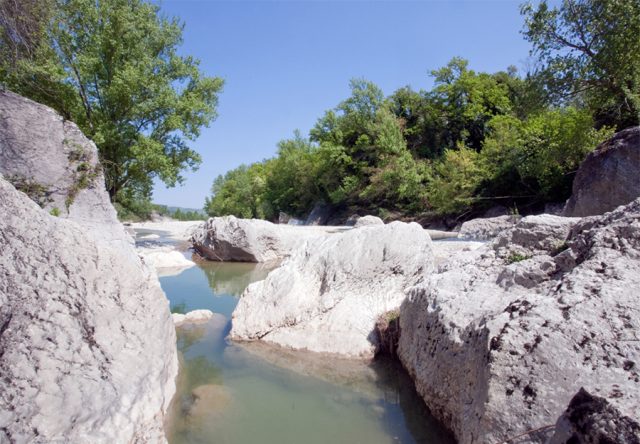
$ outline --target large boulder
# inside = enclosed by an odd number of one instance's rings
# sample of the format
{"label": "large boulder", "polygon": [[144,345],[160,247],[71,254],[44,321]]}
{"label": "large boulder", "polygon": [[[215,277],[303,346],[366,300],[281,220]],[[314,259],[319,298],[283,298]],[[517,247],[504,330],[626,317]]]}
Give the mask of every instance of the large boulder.
{"label": "large boulder", "polygon": [[383,220],[378,217],[370,215],[366,215],[368,216],[359,217],[356,221],[354,225],[353,224],[354,228],[358,228],[366,226],[379,225],[384,225],[384,224]]}
{"label": "large boulder", "polygon": [[462,239],[473,240],[489,240],[495,238],[502,232],[512,227],[520,220],[520,216],[512,215],[504,215],[488,218],[478,218],[467,221],[463,223],[457,236]]}
{"label": "large boulder", "polygon": [[319,227],[300,227],[274,224],[267,221],[255,219],[239,219],[234,216],[212,217],[204,224],[195,230],[191,239],[194,249],[204,258],[215,261],[262,262],[276,261],[285,258],[296,248],[302,245],[306,240],[326,234],[326,230]]}
{"label": "large boulder", "polygon": [[131,246],[94,238],[93,221],[86,225],[50,215],[5,180],[0,179],[0,334],[0,442],[24,443],[67,442],[117,443],[164,442],[163,418],[175,390],[175,378],[178,368],[175,332],[167,301],[154,274],[138,257]]}
{"label": "large boulder", "polygon": [[[623,414],[637,420],[640,412],[640,292],[640,204],[640,199],[603,216],[572,220],[548,215],[528,217],[491,243],[442,264],[426,283],[412,288],[400,311],[401,332],[398,355],[415,381],[417,389],[432,412],[452,430],[460,443],[501,442],[554,423],[576,392],[582,387],[596,396],[604,398]],[[530,433],[523,442],[546,442],[548,433]]]}
{"label": "large boulder", "polygon": [[86,138],[74,123],[67,120],[50,108],[10,92],[0,92],[0,173],[19,190],[24,192],[48,212],[80,223],[94,238],[122,244],[133,244],[132,240],[119,222],[104,186],[104,177],[95,144]]}
{"label": "large boulder", "polygon": [[433,258],[430,237],[418,224],[395,222],[387,225],[364,227],[332,236],[310,240],[264,280],[250,285],[243,294],[233,314],[231,338],[238,340],[262,340],[292,348],[340,354],[352,357],[371,357],[376,350],[377,340],[374,330],[376,321],[381,314],[398,308],[405,296],[404,288],[419,283],[432,268]]}
{"label": "large boulder", "polygon": [[640,179],[638,175],[640,168],[640,127],[633,127],[617,133],[612,137],[598,146],[594,151],[589,154],[580,166],[574,180],[572,195],[567,202],[563,212],[565,216],[579,217],[602,214],[619,206],[627,204],[640,196]]}

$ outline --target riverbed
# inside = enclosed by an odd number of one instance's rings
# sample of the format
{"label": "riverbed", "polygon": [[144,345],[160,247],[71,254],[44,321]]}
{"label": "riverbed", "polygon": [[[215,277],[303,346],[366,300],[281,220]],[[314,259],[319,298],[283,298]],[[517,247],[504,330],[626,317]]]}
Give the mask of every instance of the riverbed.
{"label": "riverbed", "polygon": [[[169,443],[224,443],[235,444],[264,443],[359,443],[366,444],[389,443],[453,443],[451,437],[431,416],[406,372],[394,361],[383,360],[370,364],[363,362],[289,351],[259,344],[242,344],[228,343],[225,338],[230,328],[231,315],[242,292],[251,283],[265,278],[271,269],[264,265],[240,263],[219,263],[196,261],[197,265],[176,275],[160,277],[160,281],[174,312],[183,312],[205,308],[217,313],[210,323],[177,328],[178,346],[181,357],[181,370],[176,394],[167,425]],[[156,232],[163,239],[167,238],[160,232]]]}

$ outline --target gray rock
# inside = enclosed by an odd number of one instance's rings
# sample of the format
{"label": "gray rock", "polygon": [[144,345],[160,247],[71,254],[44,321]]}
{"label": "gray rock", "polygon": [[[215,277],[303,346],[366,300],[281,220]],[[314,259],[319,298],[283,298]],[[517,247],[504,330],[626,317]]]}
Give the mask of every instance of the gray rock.
{"label": "gray rock", "polygon": [[[401,332],[398,355],[415,381],[417,389],[434,415],[451,428],[460,443],[502,442],[526,432],[555,423],[573,396],[581,387],[606,400],[621,413],[637,421],[640,410],[640,341],[640,199],[607,215],[577,220],[544,215],[525,218],[520,224],[500,235],[494,242],[442,264],[426,283],[412,288],[400,312]],[[519,442],[545,442],[549,436],[538,432]]]}
{"label": "gray rock", "polygon": [[327,221],[331,216],[332,212],[331,206],[326,204],[322,202],[317,202],[314,206],[312,210],[305,221],[305,225],[325,225]]}
{"label": "gray rock", "polygon": [[571,230],[578,222],[580,218],[570,218],[545,214],[524,217],[511,229],[503,230],[495,239],[493,247],[501,257],[505,257],[514,253],[529,256],[539,253],[549,252],[552,253],[559,249],[566,248],[566,240]]}
{"label": "gray rock", "polygon": [[276,261],[288,256],[295,248],[301,246],[306,240],[327,234],[326,229],[313,227],[300,227],[274,224],[267,221],[255,219],[239,219],[233,216],[211,218],[194,232],[191,239],[195,250],[202,256],[214,261],[263,262]]}
{"label": "gray rock", "polygon": [[464,222],[461,227],[459,232],[458,237],[462,239],[475,240],[489,240],[494,238],[499,235],[503,231],[512,227],[520,220],[520,216],[507,215],[488,218],[479,218]]}
{"label": "gray rock", "polygon": [[120,244],[134,244],[119,222],[104,186],[104,177],[95,144],[87,139],[73,122],[66,120],[52,109],[10,92],[0,92],[0,173],[18,189],[25,192],[48,212],[76,221],[89,231],[92,237]]}
{"label": "gray rock", "polygon": [[592,395],[582,388],[577,394],[573,397],[567,409],[557,422],[555,426],[555,432],[548,444],[563,444],[568,442],[578,444],[614,443],[621,444],[640,444],[640,424],[635,420],[623,415],[609,403],[606,399]]}
{"label": "gray rock", "polygon": [[383,225],[384,225],[384,222],[378,217],[370,215],[366,215],[368,216],[359,217],[354,225],[354,228],[359,228],[364,226]]}
{"label": "gray rock", "polygon": [[167,301],[154,274],[137,256],[130,245],[124,251],[121,245],[93,238],[93,231],[75,221],[52,216],[0,178],[0,335],[0,442],[24,443],[71,442],[111,443],[120,442],[164,442],[163,417],[174,392],[177,369],[176,337]]}
{"label": "gray rock", "polygon": [[349,216],[344,223],[345,226],[354,226],[358,220],[361,216],[357,214],[352,214],[354,215]]}
{"label": "gray rock", "polygon": [[393,222],[385,225],[352,230],[331,236],[312,239],[299,248],[277,269],[271,272],[265,280],[250,285],[243,294],[233,314],[231,338],[237,340],[262,340],[295,349],[333,353],[353,357],[371,357],[376,350],[375,323],[381,314],[398,308],[405,296],[404,289],[421,281],[431,271],[433,260],[431,241],[427,233],[416,223]]}
{"label": "gray rock", "polygon": [[580,166],[574,180],[572,195],[566,204],[563,214],[567,216],[578,217],[602,214],[608,211],[613,210],[620,205],[625,205],[640,196],[640,179],[638,175],[640,168],[640,127],[633,127],[617,133],[611,138],[601,144],[587,156]]}
{"label": "gray rock", "polygon": [[562,216],[563,214],[565,203],[546,203],[544,207],[544,213],[546,214],[557,215]]}
{"label": "gray rock", "polygon": [[288,214],[282,211],[279,212],[278,220],[278,224],[287,224],[291,218],[293,217]]}
{"label": "gray rock", "polygon": [[502,216],[507,216],[512,214],[512,209],[502,205],[496,205],[486,210],[484,214],[483,213],[482,218],[492,218]]}

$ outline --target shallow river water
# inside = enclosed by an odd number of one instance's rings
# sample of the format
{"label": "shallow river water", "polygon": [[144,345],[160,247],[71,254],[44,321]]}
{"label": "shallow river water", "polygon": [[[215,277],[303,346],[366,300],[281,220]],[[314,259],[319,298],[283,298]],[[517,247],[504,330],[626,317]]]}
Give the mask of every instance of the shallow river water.
{"label": "shallow river water", "polygon": [[206,307],[219,315],[209,324],[178,329],[178,346],[181,356],[181,369],[177,393],[167,426],[168,439],[171,444],[194,443],[262,444],[333,443],[337,444],[418,443],[453,443],[449,436],[433,419],[417,394],[409,377],[396,363],[381,361],[371,365],[310,354],[295,353],[269,346],[228,344],[224,339],[230,328],[230,318],[239,296],[249,283],[265,278],[269,270],[256,264],[204,262],[175,276],[160,277],[160,281],[174,311],[188,311]]}

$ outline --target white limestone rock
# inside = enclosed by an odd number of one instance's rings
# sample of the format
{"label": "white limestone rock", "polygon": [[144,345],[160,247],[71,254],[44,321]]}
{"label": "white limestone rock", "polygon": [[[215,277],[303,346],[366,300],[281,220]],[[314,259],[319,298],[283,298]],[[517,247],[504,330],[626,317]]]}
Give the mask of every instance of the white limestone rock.
{"label": "white limestone rock", "polygon": [[[460,443],[502,442],[527,431],[555,423],[575,393],[582,387],[595,396],[604,398],[623,414],[637,421],[640,410],[640,292],[640,199],[611,213],[581,220],[547,215],[529,217],[503,233],[493,242],[441,265],[428,281],[412,289],[401,307],[399,357],[415,381],[417,389],[434,415],[451,428]],[[550,431],[528,434],[522,442],[547,442]]]}
{"label": "white limestone rock", "polygon": [[371,357],[376,349],[377,337],[373,332],[376,321],[381,314],[398,308],[405,296],[404,288],[422,281],[432,268],[433,258],[430,236],[416,223],[393,222],[387,225],[362,228],[327,237],[311,239],[264,280],[250,285],[243,294],[233,314],[231,338],[237,340],[261,340],[296,349],[339,354],[351,357]]}
{"label": "white limestone rock", "polygon": [[507,215],[506,215],[487,218],[478,218],[467,221],[462,224],[459,232],[458,237],[462,239],[475,240],[489,240],[494,238],[504,231],[512,227],[520,220],[520,216]]}
{"label": "white limestone rock", "polygon": [[173,322],[176,327],[180,327],[186,324],[195,324],[204,323],[210,321],[214,317],[214,313],[210,310],[204,309],[200,309],[191,311],[185,314],[175,313],[172,314]]}
{"label": "white limestone rock", "polygon": [[24,190],[47,211],[78,222],[93,238],[106,241],[134,254],[133,250],[126,247],[133,244],[133,240],[120,223],[104,186],[104,177],[95,144],[84,136],[80,130],[73,122],[66,120],[53,109],[10,92],[0,92],[0,173],[19,190]]}
{"label": "white limestone rock", "polygon": [[163,417],[175,390],[175,378],[178,368],[175,334],[167,301],[153,272],[141,262],[132,247],[106,240],[95,240],[93,230],[72,220],[52,216],[0,178],[0,333],[0,442],[66,442],[117,443],[164,442]]}
{"label": "white limestone rock", "polygon": [[156,271],[159,276],[166,276],[178,274],[186,269],[193,267],[195,263],[185,257],[183,253],[177,250],[172,245],[161,245],[146,244],[137,247],[137,251],[144,261],[152,266]]}
{"label": "white limestone rock", "polygon": [[378,217],[370,215],[366,215],[368,216],[359,217],[355,223],[353,228],[359,228],[365,226],[380,225],[384,225],[384,224],[383,220]]}
{"label": "white limestone rock", "polygon": [[210,218],[205,224],[194,231],[191,240],[195,249],[199,254],[207,259],[215,261],[262,262],[276,261],[285,258],[296,248],[300,246],[306,241],[315,237],[326,235],[329,229],[323,227],[300,227],[274,224],[267,221],[255,219],[239,219],[233,216]]}

